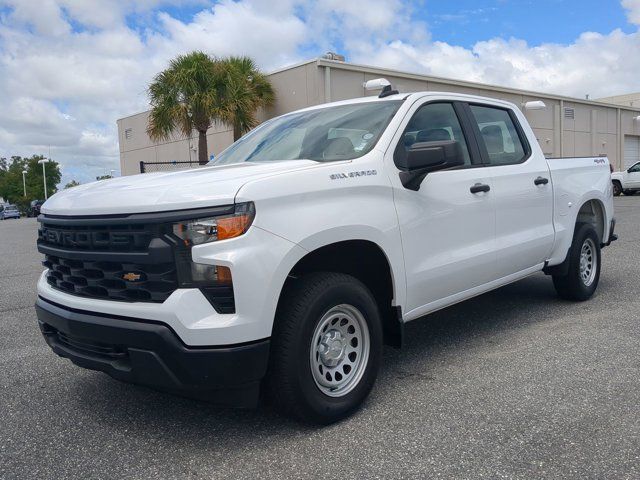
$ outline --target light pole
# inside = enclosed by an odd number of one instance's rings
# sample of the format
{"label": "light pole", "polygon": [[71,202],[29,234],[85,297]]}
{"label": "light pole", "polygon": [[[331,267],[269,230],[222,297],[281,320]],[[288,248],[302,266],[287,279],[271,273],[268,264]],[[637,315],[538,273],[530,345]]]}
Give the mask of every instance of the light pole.
{"label": "light pole", "polygon": [[23,187],[24,195],[25,199],[27,195],[26,192],[26,177],[25,177],[28,172],[25,170],[23,170],[22,172],[23,182]]}
{"label": "light pole", "polygon": [[44,192],[45,200],[47,200],[47,190],[46,177],[45,164],[49,162],[49,159],[44,158],[40,160],[39,159],[38,163],[42,164],[43,174]]}

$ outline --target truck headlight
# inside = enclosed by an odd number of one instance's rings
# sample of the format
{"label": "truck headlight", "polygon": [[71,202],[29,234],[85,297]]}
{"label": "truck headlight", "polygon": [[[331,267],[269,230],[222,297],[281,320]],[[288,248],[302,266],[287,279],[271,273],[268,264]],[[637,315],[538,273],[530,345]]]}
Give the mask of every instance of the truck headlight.
{"label": "truck headlight", "polygon": [[244,203],[236,204],[234,213],[226,215],[213,217],[189,220],[173,224],[173,233],[183,241],[188,247],[225,239],[237,237],[245,233],[252,223],[255,216],[255,207],[252,201]]}

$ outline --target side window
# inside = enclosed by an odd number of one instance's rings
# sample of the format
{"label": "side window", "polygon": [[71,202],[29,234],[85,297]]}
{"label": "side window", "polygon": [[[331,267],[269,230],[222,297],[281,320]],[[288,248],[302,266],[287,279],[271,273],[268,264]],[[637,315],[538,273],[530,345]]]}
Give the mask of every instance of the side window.
{"label": "side window", "polygon": [[522,142],[515,125],[508,111],[503,109],[485,106],[470,105],[470,109],[480,132],[480,137],[479,142],[483,142],[489,157],[490,165],[507,165],[520,163],[526,158],[526,149]]}
{"label": "side window", "polygon": [[420,107],[415,113],[409,122],[394,153],[395,158],[406,155],[407,150],[415,143],[420,142],[443,141],[456,141],[460,143],[463,152],[465,165],[471,165],[470,157],[466,141],[456,114],[452,104],[448,103],[431,103]]}
{"label": "side window", "polygon": [[636,163],[636,164],[629,168],[628,172],[631,173],[635,173],[640,172],[640,163]]}

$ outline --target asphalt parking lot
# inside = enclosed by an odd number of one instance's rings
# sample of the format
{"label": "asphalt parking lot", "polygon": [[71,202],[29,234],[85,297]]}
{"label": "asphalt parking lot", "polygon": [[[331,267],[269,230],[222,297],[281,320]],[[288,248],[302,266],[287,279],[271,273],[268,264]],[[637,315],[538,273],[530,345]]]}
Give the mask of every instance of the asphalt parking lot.
{"label": "asphalt parking lot", "polygon": [[585,303],[570,303],[556,298],[550,279],[541,274],[434,314],[429,319],[408,325],[406,347],[401,350],[387,349],[379,382],[362,410],[342,423],[320,429],[294,423],[264,408],[252,412],[224,409],[118,382],[101,373],[83,370],[54,355],[41,338],[34,315],[35,283],[42,268],[35,247],[36,220],[0,221],[0,478],[303,478],[593,478],[640,479],[640,213],[640,196],[615,198],[620,240],[603,251],[604,265],[596,297]]}

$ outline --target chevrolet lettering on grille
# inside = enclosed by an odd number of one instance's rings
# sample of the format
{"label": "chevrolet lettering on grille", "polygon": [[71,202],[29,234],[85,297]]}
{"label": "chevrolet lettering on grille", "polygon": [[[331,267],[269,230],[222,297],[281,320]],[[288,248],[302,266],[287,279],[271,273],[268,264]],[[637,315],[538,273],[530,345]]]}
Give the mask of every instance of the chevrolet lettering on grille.
{"label": "chevrolet lettering on grille", "polygon": [[57,229],[44,228],[42,231],[42,240],[50,244],[71,247],[83,247],[88,248],[95,247],[126,246],[136,244],[136,234],[123,232],[104,232],[96,231],[92,232],[55,230]]}

